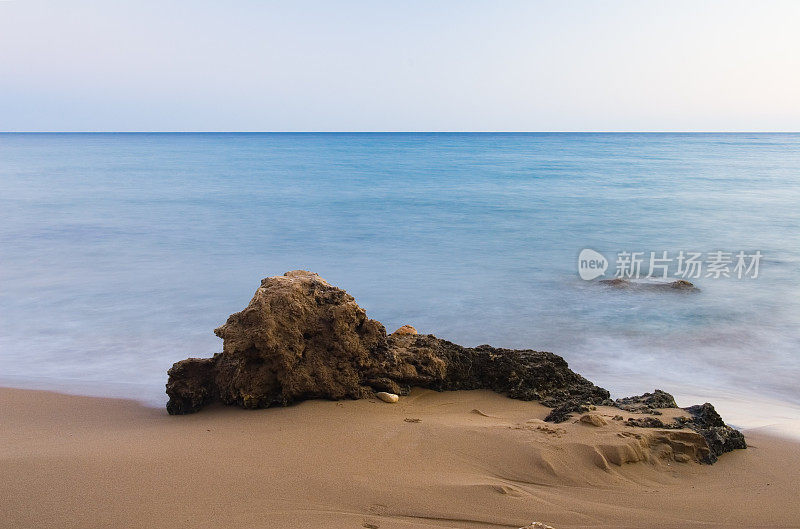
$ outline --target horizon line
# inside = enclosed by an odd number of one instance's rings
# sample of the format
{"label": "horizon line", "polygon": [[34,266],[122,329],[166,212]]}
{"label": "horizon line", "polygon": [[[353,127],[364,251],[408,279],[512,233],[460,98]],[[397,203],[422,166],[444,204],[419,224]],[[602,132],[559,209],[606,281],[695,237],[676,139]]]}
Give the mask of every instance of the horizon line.
{"label": "horizon line", "polygon": [[120,130],[22,130],[15,131],[0,131],[0,134],[799,134],[800,130],[775,130],[771,131],[753,130],[619,130],[554,130],[532,131],[476,130],[333,130],[304,130],[300,131],[284,130]]}

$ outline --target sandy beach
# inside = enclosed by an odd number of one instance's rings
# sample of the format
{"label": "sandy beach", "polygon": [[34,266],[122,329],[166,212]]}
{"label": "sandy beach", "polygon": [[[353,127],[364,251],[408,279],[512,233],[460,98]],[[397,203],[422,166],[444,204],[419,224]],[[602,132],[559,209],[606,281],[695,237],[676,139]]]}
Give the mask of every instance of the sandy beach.
{"label": "sandy beach", "polygon": [[595,414],[608,420],[598,427],[576,421],[557,424],[541,422],[549,408],[484,391],[437,392],[417,389],[394,405],[374,400],[308,401],[290,407],[250,410],[213,406],[199,415],[176,416],[126,400],[102,399],[16,389],[1,389],[0,403],[0,525],[11,528],[174,527],[490,528],[521,527],[537,520],[557,528],[800,527],[800,507],[794,498],[800,473],[800,444],[747,430],[748,449],[724,454],[716,464],[680,463],[653,452],[637,463],[625,433],[631,427],[610,419],[619,409],[598,407]]}
{"label": "sandy beach", "polygon": [[483,1],[395,2],[0,1],[0,330],[0,529],[800,529],[800,103],[800,2]]}

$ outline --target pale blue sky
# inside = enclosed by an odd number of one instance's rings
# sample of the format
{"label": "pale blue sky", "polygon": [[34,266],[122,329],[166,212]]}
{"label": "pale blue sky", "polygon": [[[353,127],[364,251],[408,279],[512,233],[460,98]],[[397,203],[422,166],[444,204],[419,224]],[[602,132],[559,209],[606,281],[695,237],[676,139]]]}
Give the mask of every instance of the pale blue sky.
{"label": "pale blue sky", "polygon": [[279,131],[314,130],[559,130],[800,131],[800,3],[794,0],[737,2],[656,1],[345,1],[58,1],[0,0],[0,130],[115,130]]}

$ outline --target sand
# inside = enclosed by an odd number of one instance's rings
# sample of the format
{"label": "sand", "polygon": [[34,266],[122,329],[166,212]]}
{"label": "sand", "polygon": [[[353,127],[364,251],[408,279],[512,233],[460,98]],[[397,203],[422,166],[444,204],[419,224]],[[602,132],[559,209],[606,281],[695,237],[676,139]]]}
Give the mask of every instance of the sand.
{"label": "sand", "polygon": [[168,416],[164,410],[145,407],[131,401],[70,396],[38,391],[0,389],[0,526],[19,528],[127,527],[256,528],[465,528],[520,527],[539,520],[558,529],[575,528],[800,527],[800,504],[796,500],[800,475],[800,444],[756,432],[745,432],[751,448],[723,455],[714,466],[675,462],[661,445],[639,454],[630,450],[630,428],[610,418],[619,410],[600,408],[595,412],[606,424],[599,426],[572,421],[559,425],[541,423],[548,410],[538,404],[516,401],[485,391],[435,393],[419,389],[393,405],[374,400],[336,402],[312,401],[286,408],[249,411],[216,406],[189,416]]}

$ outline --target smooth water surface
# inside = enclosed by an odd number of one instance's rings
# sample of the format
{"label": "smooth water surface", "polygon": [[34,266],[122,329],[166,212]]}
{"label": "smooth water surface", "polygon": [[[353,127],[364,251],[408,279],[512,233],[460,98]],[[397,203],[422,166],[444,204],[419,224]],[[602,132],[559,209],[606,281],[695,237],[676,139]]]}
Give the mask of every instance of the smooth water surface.
{"label": "smooth water surface", "polygon": [[[460,343],[543,349],[561,353],[575,369],[618,396],[661,388],[673,392],[683,405],[711,399],[733,423],[751,427],[773,423],[800,430],[800,134],[370,134],[3,134],[0,144],[0,383],[135,398],[161,406],[167,367],[182,357],[208,355],[222,348],[212,330],[246,305],[262,277],[308,268],[354,295],[370,316],[383,322],[390,332],[404,323]],[[614,273],[614,259],[618,251],[762,251],[758,279],[692,279],[703,290],[696,294],[615,291],[577,277],[577,255],[585,247],[602,252],[611,262],[606,278]]]}

